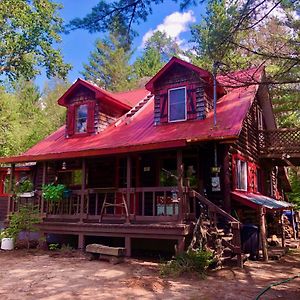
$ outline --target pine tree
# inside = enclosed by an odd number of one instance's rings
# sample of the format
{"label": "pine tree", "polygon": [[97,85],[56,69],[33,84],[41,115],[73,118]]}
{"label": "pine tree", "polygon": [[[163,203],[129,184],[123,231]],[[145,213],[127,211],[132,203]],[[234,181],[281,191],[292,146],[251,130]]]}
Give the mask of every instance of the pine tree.
{"label": "pine tree", "polygon": [[128,45],[124,45],[123,36],[120,36],[118,32],[110,32],[109,37],[102,40],[96,40],[96,49],[90,53],[89,64],[84,64],[84,71],[81,73],[85,79],[93,82],[104,89],[111,91],[118,91],[127,90],[134,86],[134,82],[132,72],[132,68],[129,64],[129,61],[132,54]]}

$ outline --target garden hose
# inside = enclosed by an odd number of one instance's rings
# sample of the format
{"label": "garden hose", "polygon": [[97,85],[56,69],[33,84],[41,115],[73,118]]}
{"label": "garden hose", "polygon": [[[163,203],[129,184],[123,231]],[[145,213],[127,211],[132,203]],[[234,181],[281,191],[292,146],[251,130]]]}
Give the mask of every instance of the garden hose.
{"label": "garden hose", "polygon": [[300,278],[300,272],[299,274],[287,279],[283,280],[279,282],[273,283],[268,286],[261,292],[260,293],[255,299],[256,300],[257,300],[266,292],[272,287],[275,286],[285,283],[286,283],[293,280],[297,278]]}

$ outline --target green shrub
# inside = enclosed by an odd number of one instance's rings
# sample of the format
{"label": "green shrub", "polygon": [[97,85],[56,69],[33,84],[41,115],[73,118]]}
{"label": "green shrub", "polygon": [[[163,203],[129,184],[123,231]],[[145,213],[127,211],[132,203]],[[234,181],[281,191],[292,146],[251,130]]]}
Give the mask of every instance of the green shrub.
{"label": "green shrub", "polygon": [[191,273],[195,272],[201,275],[204,275],[205,271],[208,267],[213,261],[213,256],[212,252],[205,251],[199,249],[195,250],[191,250],[187,252],[184,252],[180,254],[175,256],[175,258],[161,265],[160,272],[162,276],[169,276],[167,275],[179,276],[184,273]]}
{"label": "green shrub", "polygon": [[52,183],[51,184],[43,185],[42,188],[43,195],[44,199],[45,199],[52,202],[59,202],[63,197],[64,192],[66,188],[65,185],[61,184],[54,185],[56,184]]}

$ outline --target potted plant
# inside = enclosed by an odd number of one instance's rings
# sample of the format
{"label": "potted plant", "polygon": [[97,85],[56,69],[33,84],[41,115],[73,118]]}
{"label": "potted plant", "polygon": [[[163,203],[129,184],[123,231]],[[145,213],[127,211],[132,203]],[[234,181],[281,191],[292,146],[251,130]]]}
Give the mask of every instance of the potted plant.
{"label": "potted plant", "polygon": [[12,223],[14,224],[10,224],[10,226],[6,228],[0,233],[1,241],[1,249],[4,250],[13,250],[14,248],[14,243],[17,237],[20,232],[20,230],[16,224]]}
{"label": "potted plant", "polygon": [[34,195],[33,187],[33,183],[29,179],[25,179],[17,184],[17,193],[19,197],[28,198],[33,197]]}
{"label": "potted plant", "polygon": [[25,232],[25,237],[27,244],[27,248],[29,248],[30,242],[30,233],[37,230],[36,226],[41,220],[39,215],[39,211],[31,204],[27,204],[20,207],[19,211],[12,214],[10,219],[9,226],[1,232],[1,249],[6,250],[14,250],[14,243],[18,237],[20,232]]}

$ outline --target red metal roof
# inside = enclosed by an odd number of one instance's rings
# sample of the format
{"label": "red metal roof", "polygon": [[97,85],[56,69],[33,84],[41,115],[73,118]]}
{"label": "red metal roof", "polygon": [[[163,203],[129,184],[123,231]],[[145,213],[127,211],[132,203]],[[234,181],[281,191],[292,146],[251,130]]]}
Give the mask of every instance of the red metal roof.
{"label": "red metal roof", "polygon": [[[183,147],[189,143],[212,140],[234,139],[238,137],[241,130],[243,121],[253,102],[258,88],[258,84],[251,85],[232,89],[225,95],[218,100],[217,107],[217,125],[214,129],[213,122],[213,112],[209,112],[206,120],[199,120],[185,121],[154,126],[154,104],[152,99],[138,112],[129,121],[127,119],[117,122],[118,126],[112,125],[102,132],[98,134],[90,136],[76,136],[66,139],[64,126],[37,144],[20,156],[7,158],[0,158],[0,162],[19,162],[45,160],[53,159],[102,155],[166,148],[177,147]],[[144,98],[145,94],[142,90],[120,93],[119,92],[118,97],[127,96],[132,99]]]}
{"label": "red metal roof", "polygon": [[129,91],[114,93],[113,96],[120,101],[124,103],[133,107],[142,99],[143,99],[148,95],[151,93],[147,90],[143,88],[144,89],[140,89]]}

